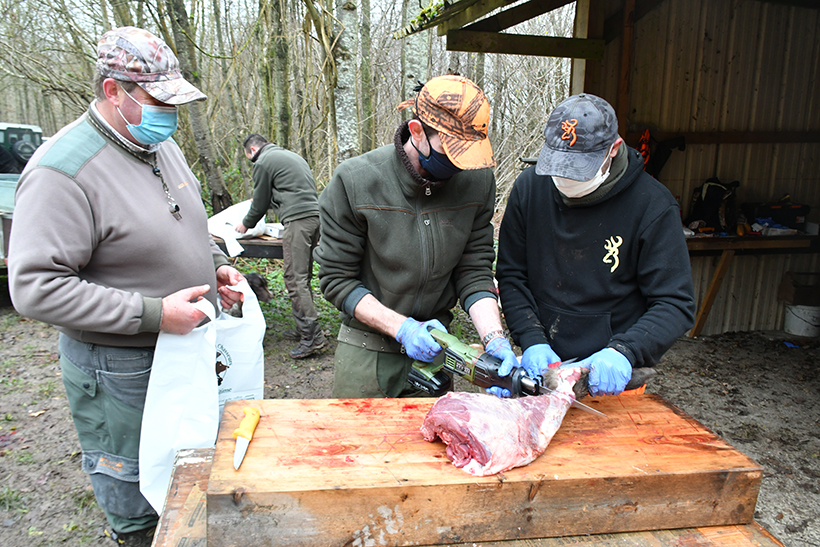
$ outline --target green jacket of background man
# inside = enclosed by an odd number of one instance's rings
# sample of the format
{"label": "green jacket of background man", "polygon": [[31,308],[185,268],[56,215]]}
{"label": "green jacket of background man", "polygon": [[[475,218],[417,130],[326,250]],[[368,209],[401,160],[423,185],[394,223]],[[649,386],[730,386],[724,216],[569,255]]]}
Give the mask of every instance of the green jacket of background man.
{"label": "green jacket of background man", "polygon": [[312,216],[318,216],[318,198],[315,182],[309,166],[302,156],[271,143],[259,150],[254,160],[252,177],[254,182],[254,192],[251,206],[243,222],[244,226],[251,228],[256,225],[269,208],[273,210],[280,222],[284,223]]}

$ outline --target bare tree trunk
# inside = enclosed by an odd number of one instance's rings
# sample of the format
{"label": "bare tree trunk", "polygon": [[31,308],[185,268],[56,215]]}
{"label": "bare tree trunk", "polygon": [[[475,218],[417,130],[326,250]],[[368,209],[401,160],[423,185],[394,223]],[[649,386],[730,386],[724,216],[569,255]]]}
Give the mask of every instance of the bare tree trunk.
{"label": "bare tree trunk", "polygon": [[332,9],[331,0],[318,0],[318,6],[315,0],[304,0],[309,17],[316,31],[318,40],[322,47],[322,69],[324,84],[324,101],[322,105],[327,131],[326,147],[327,151],[325,156],[328,170],[332,174],[336,159],[336,146],[335,138],[336,134],[335,93],[336,70],[333,55],[335,40],[332,30]]}
{"label": "bare tree trunk", "polygon": [[343,123],[337,125],[336,134],[338,153],[337,163],[356,156],[360,153],[359,122],[357,106],[356,54],[357,50],[358,24],[357,8],[352,0],[336,0],[336,12],[337,22],[335,34],[338,38],[334,53],[337,74],[334,97],[337,120],[342,119]]}
{"label": "bare tree trunk", "polygon": [[284,0],[272,0],[272,43],[273,54],[269,59],[273,64],[274,116],[274,136],[276,143],[285,148],[290,148],[291,112],[289,90],[290,69],[289,62],[289,50],[285,22],[287,14]]}
{"label": "bare tree trunk", "polygon": [[474,76],[473,80],[479,88],[484,89],[485,71],[485,53],[477,53],[475,60],[475,67]]}
{"label": "bare tree trunk", "polygon": [[133,19],[130,10],[130,3],[121,1],[109,0],[112,10],[115,23],[117,27],[126,26],[133,26]]}
{"label": "bare tree trunk", "polygon": [[362,152],[370,151],[373,147],[374,136],[374,100],[373,85],[371,73],[371,11],[370,0],[361,0],[361,20],[360,31],[361,53],[362,58],[360,71],[362,106],[361,114],[362,122],[361,134],[362,138]]}
{"label": "bare tree trunk", "polygon": [[[403,92],[402,99],[415,96],[414,90],[418,82],[424,83],[428,80],[427,67],[427,33],[419,32],[402,39],[402,52],[401,59],[403,79]],[[418,3],[413,0],[403,0],[403,16],[402,27],[406,26],[418,13]]]}
{"label": "bare tree trunk", "polygon": [[[201,102],[189,103],[188,110],[190,114],[191,126],[196,146],[199,156],[199,162],[203,171],[207,185],[211,194],[211,203],[214,213],[218,213],[233,204],[232,199],[225,187],[221,170],[215,160],[214,148],[210,131],[207,120],[207,110]],[[193,37],[183,0],[167,0],[167,8],[172,21],[172,30],[182,70],[185,78],[197,87],[202,86],[191,41]]]}

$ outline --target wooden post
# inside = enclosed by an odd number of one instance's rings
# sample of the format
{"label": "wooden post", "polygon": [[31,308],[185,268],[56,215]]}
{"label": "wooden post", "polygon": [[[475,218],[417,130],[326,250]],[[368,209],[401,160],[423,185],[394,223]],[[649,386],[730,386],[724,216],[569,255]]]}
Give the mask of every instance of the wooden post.
{"label": "wooden post", "polygon": [[618,118],[619,130],[619,135],[625,135],[628,128],[628,120],[630,100],[630,76],[634,46],[634,26],[635,0],[624,0],[624,28],[622,36],[621,52],[620,73],[618,87],[618,96],[616,112]]}
{"label": "wooden post", "polygon": [[[573,37],[578,38],[588,38],[590,0],[577,0]],[[570,96],[584,92],[584,83],[586,71],[586,59],[581,59],[573,58],[571,62]]]}
{"label": "wooden post", "polygon": [[735,254],[735,250],[725,249],[722,253],[716,269],[700,307],[697,312],[695,324],[690,333],[689,337],[695,337],[699,335],[704,326],[721,285]]}

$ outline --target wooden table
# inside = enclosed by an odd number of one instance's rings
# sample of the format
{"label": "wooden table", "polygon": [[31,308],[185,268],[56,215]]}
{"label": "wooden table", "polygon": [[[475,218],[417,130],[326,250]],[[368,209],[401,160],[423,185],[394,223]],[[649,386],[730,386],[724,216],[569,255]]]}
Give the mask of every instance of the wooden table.
{"label": "wooden table", "polygon": [[[418,429],[434,399],[362,399],[270,400],[226,403],[205,492],[207,516],[207,535],[210,547],[269,545],[276,538],[276,545],[299,546],[365,544],[372,539],[379,545],[427,545],[516,540],[519,547],[536,538],[694,528],[751,525],[763,468],[688,416],[656,395],[598,397],[588,402],[608,415],[602,419],[571,408],[545,454],[526,466],[488,477],[474,477],[455,467],[447,460],[443,443],[424,441]],[[260,408],[261,418],[241,469],[233,470],[233,432],[241,419],[245,403]],[[673,534],[646,532],[646,538]],[[762,542],[738,545],[777,545]]]}
{"label": "wooden table", "polygon": [[[476,547],[475,538],[500,525],[506,527],[507,541],[481,540],[481,547],[553,547],[576,545],[659,547],[782,547],[782,543],[750,519],[755,505],[743,481],[761,472],[753,463],[685,414],[654,395],[598,398],[595,405],[609,414],[608,429],[600,429],[600,419],[571,409],[546,453],[529,466],[484,479],[472,477],[452,466],[443,455],[444,445],[420,441],[415,416],[425,414],[432,399],[354,400],[270,400],[249,402],[262,409],[262,419],[239,472],[224,467],[233,450],[229,433],[237,426],[244,402],[227,403],[215,452],[214,448],[180,452],[154,543],[156,547],[218,547],[229,545],[269,545],[260,532],[282,545],[291,545],[297,532],[299,545],[367,545],[430,544],[443,541],[449,546]],[[743,523],[665,529],[641,528],[636,531],[557,537],[523,536],[539,527],[556,536],[569,522],[611,525],[637,518],[648,523],[666,511],[671,522],[695,518],[700,522],[737,518]],[[268,485],[279,482],[279,491],[301,501],[291,507],[281,495],[274,507],[267,507],[255,496]],[[400,485],[397,499],[374,510],[371,503],[389,482]],[[218,511],[235,511],[234,523],[223,520],[208,524],[214,495]],[[367,524],[356,537],[343,538],[351,513]],[[419,528],[414,510],[426,511],[424,506],[440,508],[424,528]],[[305,492],[304,484],[328,483],[327,494]],[[609,505],[606,498],[631,496],[632,502]],[[328,422],[326,413],[347,405],[335,421]],[[359,419],[371,424],[367,433],[357,435]],[[418,543],[413,538],[432,535],[449,537]],[[697,462],[713,461],[714,472],[705,472]],[[472,527],[464,521],[465,509],[478,519]],[[573,468],[585,477],[573,487]],[[623,462],[623,446],[632,445],[629,459]],[[265,476],[244,484],[242,477],[261,475]],[[407,430],[402,422],[414,422],[412,431]],[[710,499],[716,490],[725,500]],[[620,477],[611,476],[615,467],[621,468]],[[316,495],[329,496],[322,506]],[[258,527],[267,514],[266,526]],[[665,520],[657,528],[669,527]]]}
{"label": "wooden table", "polygon": [[698,309],[694,326],[689,333],[690,337],[698,336],[704,327],[712,306],[716,298],[723,280],[735,255],[755,255],[793,253],[820,252],[820,236],[748,236],[742,237],[735,236],[731,237],[695,237],[686,239],[690,256],[715,255],[720,255],[719,261],[704,297]]}
{"label": "wooden table", "polygon": [[[239,243],[245,250],[238,256],[244,258],[255,258],[278,259],[283,259],[282,240],[273,238],[268,236],[263,236],[258,238],[238,239]],[[216,244],[227,254],[227,249],[224,240],[216,236],[212,236]]]}

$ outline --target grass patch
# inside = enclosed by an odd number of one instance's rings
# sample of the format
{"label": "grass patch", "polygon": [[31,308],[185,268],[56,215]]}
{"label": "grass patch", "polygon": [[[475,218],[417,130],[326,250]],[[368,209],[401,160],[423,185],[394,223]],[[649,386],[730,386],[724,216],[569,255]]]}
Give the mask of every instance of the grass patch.
{"label": "grass patch", "polygon": [[0,506],[7,512],[15,512],[21,514],[27,513],[29,509],[25,502],[24,498],[21,493],[5,485],[0,493]]}
{"label": "grass patch", "polygon": [[49,380],[44,383],[40,385],[37,389],[42,398],[50,398],[54,394],[57,389],[57,383],[53,380]]}
{"label": "grass patch", "polygon": [[16,459],[18,463],[25,464],[30,464],[35,463],[35,459],[32,453],[27,451],[22,451],[17,454]]}
{"label": "grass patch", "polygon": [[5,331],[10,329],[18,324],[20,320],[20,318],[17,314],[13,313],[9,313],[4,315],[0,319],[0,331]]}
{"label": "grass patch", "polygon": [[[275,326],[277,331],[283,331],[289,328],[296,328],[293,320],[291,303],[285,285],[283,275],[283,260],[261,259],[239,259],[236,263],[236,268],[243,272],[255,272],[264,276],[268,282],[268,288],[274,298],[268,303],[260,303],[262,311],[269,329]],[[335,335],[341,324],[340,312],[322,296],[318,282],[318,264],[314,263],[311,287],[314,297],[314,301],[319,317],[319,321],[325,331]]]}
{"label": "grass patch", "polygon": [[84,511],[85,509],[94,507],[97,505],[95,496],[93,490],[89,488],[82,491],[75,499],[77,505],[80,511]]}

